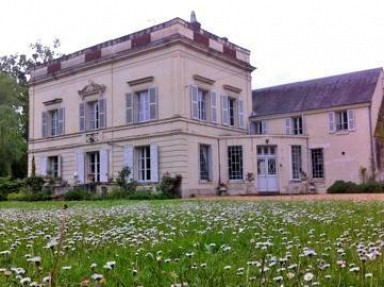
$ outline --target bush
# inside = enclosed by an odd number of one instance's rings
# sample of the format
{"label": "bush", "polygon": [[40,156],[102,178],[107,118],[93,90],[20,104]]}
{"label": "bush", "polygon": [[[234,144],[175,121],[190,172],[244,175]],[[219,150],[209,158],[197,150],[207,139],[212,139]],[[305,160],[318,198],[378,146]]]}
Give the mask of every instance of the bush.
{"label": "bush", "polygon": [[25,185],[24,184],[22,181],[18,180],[14,181],[7,177],[0,177],[0,201],[5,200],[7,199],[7,195],[10,193],[16,192],[21,188]]}
{"label": "bush", "polygon": [[120,189],[121,192],[126,193],[133,193],[135,192],[138,185],[139,184],[135,181],[134,180],[128,181],[129,176],[131,173],[130,167],[126,166],[122,168],[122,169],[118,174],[116,178],[116,183]]}
{"label": "bush", "polygon": [[43,177],[41,176],[32,176],[25,179],[25,184],[29,187],[32,192],[33,193],[40,192],[42,189],[45,182]]}
{"label": "bush", "polygon": [[352,182],[347,182],[340,180],[336,180],[327,190],[328,193],[377,193],[384,192],[384,188],[383,184],[374,181],[370,181],[366,183],[357,184]]}
{"label": "bush", "polygon": [[74,201],[87,200],[91,199],[91,195],[85,188],[81,187],[73,187],[73,188],[67,191],[64,195],[64,200],[70,201]]}
{"label": "bush", "polygon": [[173,178],[168,172],[166,172],[161,179],[157,187],[157,190],[161,193],[167,198],[181,198],[181,189],[182,177],[180,174],[176,174]]}
{"label": "bush", "polygon": [[18,192],[13,192],[8,194],[7,196],[7,200],[12,201],[42,201],[51,200],[51,191],[48,189],[43,188],[41,191],[33,193],[29,188],[23,187],[25,188],[21,188]]}

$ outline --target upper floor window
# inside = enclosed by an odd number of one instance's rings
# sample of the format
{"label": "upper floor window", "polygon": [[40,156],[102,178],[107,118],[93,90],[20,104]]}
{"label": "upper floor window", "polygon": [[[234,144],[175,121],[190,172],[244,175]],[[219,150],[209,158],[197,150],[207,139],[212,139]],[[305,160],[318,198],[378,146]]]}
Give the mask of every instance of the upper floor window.
{"label": "upper floor window", "polygon": [[299,135],[303,134],[303,117],[301,116],[294,116],[296,117],[287,118],[286,121],[286,134],[292,134]]}
{"label": "upper floor window", "polygon": [[154,86],[150,88],[132,93],[126,93],[126,121],[128,124],[144,122],[157,119],[158,115],[158,101],[157,90]]}
{"label": "upper floor window", "polygon": [[266,134],[267,132],[267,121],[265,120],[259,120],[261,121],[257,121],[251,122],[250,127],[250,134]]}
{"label": "upper floor window", "polygon": [[243,178],[243,153],[242,146],[228,146],[228,170],[229,180],[242,180]]}
{"label": "upper floor window", "polygon": [[56,136],[63,135],[64,133],[64,108],[61,108],[57,109],[46,111],[42,113],[42,136],[45,137]]}
{"label": "upper floor window", "polygon": [[190,86],[191,108],[191,114],[193,119],[205,121],[209,121],[215,123],[217,122],[217,101],[216,92],[204,90],[196,86]]}
{"label": "upper floor window", "polygon": [[225,125],[229,126],[243,129],[245,127],[244,118],[244,112],[243,101],[233,97],[229,97],[225,95],[224,94],[221,98],[222,116],[222,123]]}
{"label": "upper floor window", "polygon": [[352,110],[344,110],[340,111],[332,112],[328,114],[329,122],[329,132],[342,131],[351,131],[355,130],[355,126],[354,111]]}
{"label": "upper floor window", "polygon": [[80,131],[88,131],[101,129],[106,127],[106,100],[103,98],[98,100],[92,101],[88,101],[80,104]]}

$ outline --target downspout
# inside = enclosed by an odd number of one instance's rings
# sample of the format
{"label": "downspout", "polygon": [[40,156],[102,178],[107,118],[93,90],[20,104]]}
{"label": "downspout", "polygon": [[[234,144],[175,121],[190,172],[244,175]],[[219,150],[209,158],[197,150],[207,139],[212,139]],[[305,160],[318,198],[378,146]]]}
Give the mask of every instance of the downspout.
{"label": "downspout", "polygon": [[371,160],[371,173],[373,176],[376,169],[377,169],[375,155],[375,146],[373,141],[372,126],[371,108],[371,104],[369,107],[369,126],[370,142]]}
{"label": "downspout", "polygon": [[220,138],[217,138],[218,152],[217,150],[218,160],[218,171],[219,175],[218,180],[218,185],[222,184],[221,183],[221,168],[220,153]]}

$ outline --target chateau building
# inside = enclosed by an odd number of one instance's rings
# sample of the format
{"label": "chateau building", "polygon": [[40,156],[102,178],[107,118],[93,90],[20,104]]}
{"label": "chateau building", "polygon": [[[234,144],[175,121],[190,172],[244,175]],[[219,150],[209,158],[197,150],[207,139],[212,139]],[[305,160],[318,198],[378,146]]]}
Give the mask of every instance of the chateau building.
{"label": "chateau building", "polygon": [[220,184],[225,185],[229,194],[257,194],[265,192],[300,192],[314,190],[321,192],[338,179],[360,182],[367,176],[379,176],[382,169],[382,157],[383,115],[382,111],[383,85],[383,69],[376,69],[251,91],[251,74],[254,69],[250,62],[250,51],[202,29],[193,13],[189,22],[178,18],[62,57],[33,71],[30,88],[30,112],[29,173],[33,157],[39,174],[60,177],[71,185],[95,182],[107,187],[123,167],[128,166],[132,172],[130,177],[144,187],[154,187],[165,173],[182,175],[182,195],[186,197],[194,195],[213,195]]}

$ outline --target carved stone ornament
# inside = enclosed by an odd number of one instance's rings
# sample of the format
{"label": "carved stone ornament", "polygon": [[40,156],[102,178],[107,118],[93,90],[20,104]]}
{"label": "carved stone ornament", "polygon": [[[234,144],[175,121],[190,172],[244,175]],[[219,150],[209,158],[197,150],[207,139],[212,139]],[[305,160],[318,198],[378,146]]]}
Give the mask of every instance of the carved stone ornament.
{"label": "carved stone ornament", "polygon": [[92,143],[99,142],[100,140],[100,134],[98,133],[88,133],[90,134],[86,134],[85,138],[87,143]]}
{"label": "carved stone ornament", "polygon": [[105,85],[99,84],[94,83],[92,80],[89,80],[89,83],[82,89],[78,91],[79,95],[83,97],[91,95],[97,94],[101,95],[105,90],[106,89]]}

